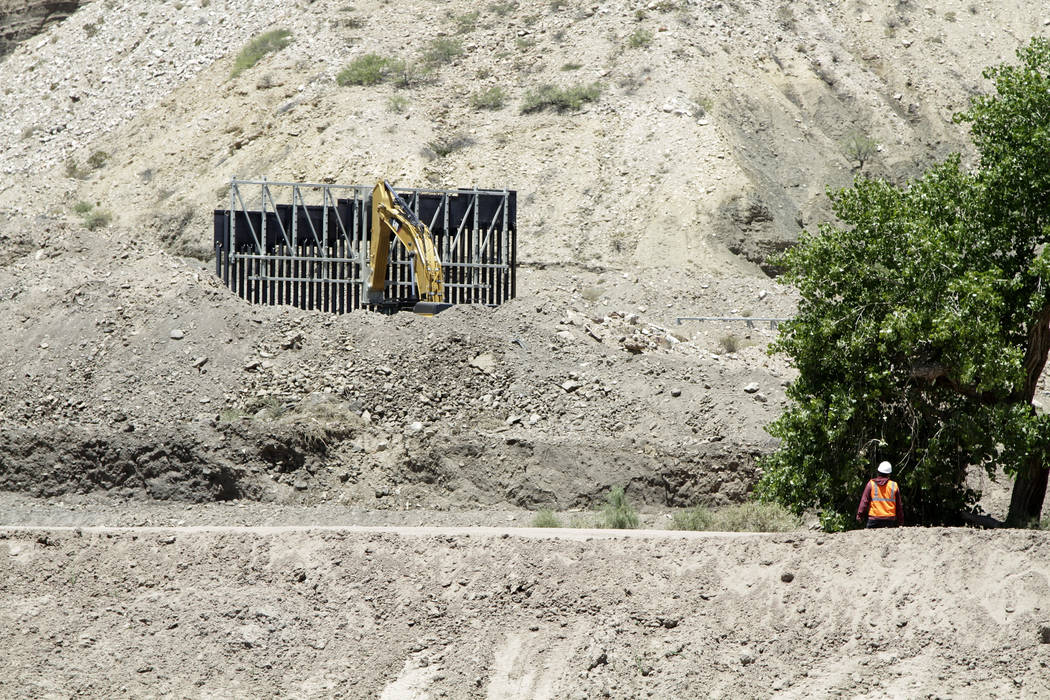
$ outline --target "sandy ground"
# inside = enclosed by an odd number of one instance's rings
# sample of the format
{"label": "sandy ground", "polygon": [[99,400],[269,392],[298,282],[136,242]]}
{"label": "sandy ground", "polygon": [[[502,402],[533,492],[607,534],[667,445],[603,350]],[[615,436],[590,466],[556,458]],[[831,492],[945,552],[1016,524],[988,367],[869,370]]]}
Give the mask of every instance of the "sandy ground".
{"label": "sandy ground", "polygon": [[498,529],[367,528],[5,528],[0,531],[0,642],[5,650],[5,697],[216,697],[505,698],[856,697],[1050,697],[1050,537],[1036,532],[984,533],[946,529],[857,532],[845,535],[715,535]]}

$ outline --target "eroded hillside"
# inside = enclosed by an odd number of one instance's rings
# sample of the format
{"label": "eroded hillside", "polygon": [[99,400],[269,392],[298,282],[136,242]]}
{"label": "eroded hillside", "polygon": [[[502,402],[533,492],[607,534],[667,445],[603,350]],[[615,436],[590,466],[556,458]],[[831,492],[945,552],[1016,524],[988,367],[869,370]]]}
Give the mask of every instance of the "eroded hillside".
{"label": "eroded hillside", "polygon": [[[2,58],[0,189],[0,322],[9,341],[1,352],[4,486],[39,494],[114,488],[127,495],[201,499],[238,497],[329,500],[406,508],[421,503],[586,506],[616,482],[641,501],[671,505],[742,498],[754,480],[754,456],[770,448],[762,427],[778,413],[790,369],[763,353],[772,329],[673,323],[677,315],[790,316],[794,296],[760,271],[766,255],[827,214],[823,188],[847,184],[859,170],[843,143],[853,133],[879,142],[862,172],[902,180],[966,141],[949,117],[983,86],[978,67],[1004,60],[1046,21],[1023,3],[619,2],[380,3],[134,2],[90,2]],[[210,272],[211,210],[228,202],[230,176],[354,183],[385,177],[404,185],[511,187],[519,192],[520,299],[497,311],[459,310],[429,321],[358,314],[337,318],[293,310],[253,308],[224,290]],[[399,78],[373,85],[339,85],[338,72],[366,53],[405,62]],[[597,99],[565,112],[522,109],[544,84],[597,87]],[[291,30],[292,43],[232,78],[235,54],[254,36],[274,27]],[[500,104],[479,105],[478,95],[496,87]]]}

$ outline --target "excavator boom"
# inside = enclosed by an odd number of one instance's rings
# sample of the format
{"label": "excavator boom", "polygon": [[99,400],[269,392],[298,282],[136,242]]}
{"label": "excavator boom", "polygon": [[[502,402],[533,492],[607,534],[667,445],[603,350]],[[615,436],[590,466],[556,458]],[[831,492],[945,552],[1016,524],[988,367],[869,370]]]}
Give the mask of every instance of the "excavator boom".
{"label": "excavator boom", "polygon": [[379,180],[372,192],[372,226],[370,248],[370,270],[368,280],[368,302],[383,309],[393,311],[402,307],[403,303],[388,299],[386,292],[386,275],[389,259],[391,236],[395,236],[405,247],[412,262],[411,267],[418,298],[408,302],[416,313],[431,315],[451,306],[444,303],[443,278],[441,263],[432,234],[386,181]]}

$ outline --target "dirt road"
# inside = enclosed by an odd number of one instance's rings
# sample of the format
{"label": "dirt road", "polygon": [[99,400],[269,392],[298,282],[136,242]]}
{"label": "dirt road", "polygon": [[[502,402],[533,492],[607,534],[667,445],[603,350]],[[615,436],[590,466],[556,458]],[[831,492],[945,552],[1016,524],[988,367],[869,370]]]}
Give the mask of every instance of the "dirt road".
{"label": "dirt road", "polygon": [[750,536],[679,533],[478,528],[264,527],[197,526],[181,528],[3,528],[0,532],[0,644],[7,651],[2,696],[242,696],[434,698],[693,697],[1045,697],[1050,696],[1050,536],[1036,532],[989,533],[946,529]]}

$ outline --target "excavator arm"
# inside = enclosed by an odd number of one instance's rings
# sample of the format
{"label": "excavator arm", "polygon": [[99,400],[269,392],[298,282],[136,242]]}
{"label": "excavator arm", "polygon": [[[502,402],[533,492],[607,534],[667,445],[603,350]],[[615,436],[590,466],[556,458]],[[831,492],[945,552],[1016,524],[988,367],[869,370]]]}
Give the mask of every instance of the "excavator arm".
{"label": "excavator arm", "polygon": [[384,309],[395,310],[401,307],[403,303],[386,298],[386,272],[388,267],[391,236],[395,236],[405,247],[412,262],[412,274],[419,297],[412,309],[417,313],[431,315],[449,307],[444,301],[442,267],[431,231],[417,217],[386,181],[380,180],[373,189],[370,255],[370,270],[368,278],[368,302]]}

